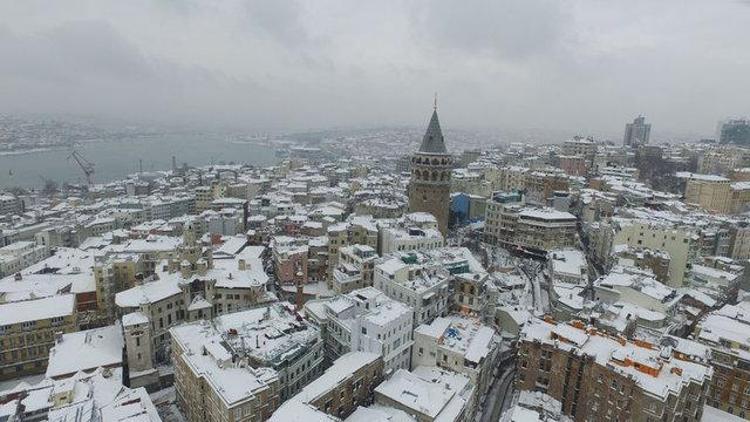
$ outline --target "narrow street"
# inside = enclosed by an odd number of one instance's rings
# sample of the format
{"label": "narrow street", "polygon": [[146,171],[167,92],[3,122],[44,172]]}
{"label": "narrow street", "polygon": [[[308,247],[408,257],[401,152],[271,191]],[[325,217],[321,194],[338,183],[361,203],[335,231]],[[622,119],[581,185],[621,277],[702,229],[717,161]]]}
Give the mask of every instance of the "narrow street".
{"label": "narrow street", "polygon": [[497,422],[504,411],[510,407],[512,400],[513,386],[516,370],[512,360],[504,369],[501,375],[495,379],[494,383],[487,395],[487,403],[480,419],[481,422]]}
{"label": "narrow street", "polygon": [[531,290],[532,296],[533,309],[536,316],[543,316],[548,310],[549,300],[547,292],[542,290],[539,278],[543,266],[541,263],[531,262],[522,262],[519,266],[520,271],[526,278]]}

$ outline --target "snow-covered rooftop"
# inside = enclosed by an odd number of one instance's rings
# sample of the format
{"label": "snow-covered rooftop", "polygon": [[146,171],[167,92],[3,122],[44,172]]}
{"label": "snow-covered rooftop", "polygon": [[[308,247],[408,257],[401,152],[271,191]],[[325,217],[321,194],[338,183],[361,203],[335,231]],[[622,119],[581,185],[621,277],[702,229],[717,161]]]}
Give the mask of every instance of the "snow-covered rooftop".
{"label": "snow-covered rooftop", "polygon": [[122,366],[123,349],[124,345],[121,327],[117,324],[78,332],[63,334],[62,338],[50,350],[46,376],[52,378],[73,374],[79,371],[90,371],[99,367]]}

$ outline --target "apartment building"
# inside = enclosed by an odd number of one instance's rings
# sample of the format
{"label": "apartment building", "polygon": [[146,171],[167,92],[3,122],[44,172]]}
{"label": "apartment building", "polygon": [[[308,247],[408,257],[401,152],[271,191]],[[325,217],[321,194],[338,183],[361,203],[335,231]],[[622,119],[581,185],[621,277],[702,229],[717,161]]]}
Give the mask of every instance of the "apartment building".
{"label": "apartment building", "polygon": [[405,370],[399,370],[395,374],[375,388],[375,403],[379,406],[397,410],[407,414],[414,420],[421,422],[444,421],[454,422],[475,420],[476,404],[475,388],[466,375],[443,369],[434,366],[430,367],[416,367],[411,373]]}
{"label": "apartment building", "polygon": [[157,235],[149,235],[144,238],[127,239],[119,243],[109,245],[100,252],[104,255],[110,254],[114,255],[123,254],[139,255],[142,262],[145,277],[154,273],[161,262],[165,260],[172,260],[181,253],[181,250],[187,248],[195,250],[201,246],[197,244],[198,230],[198,225],[191,222],[185,225],[182,238],[178,237]]}
{"label": "apartment building", "polygon": [[372,286],[373,282],[374,266],[377,255],[375,248],[370,246],[358,244],[344,247],[339,250],[339,261],[333,271],[333,276],[331,283],[333,289],[336,293],[343,294],[363,287]]}
{"label": "apartment building", "polygon": [[669,280],[667,284],[672,287],[681,287],[688,272],[688,264],[690,260],[696,253],[696,247],[693,230],[685,227],[679,227],[659,222],[646,220],[614,218],[610,222],[602,224],[597,236],[611,238],[601,242],[602,249],[597,253],[601,262],[606,262],[618,245],[626,245],[633,248],[647,248],[653,251],[664,251],[670,256],[669,266]]}
{"label": "apartment building", "polygon": [[577,232],[577,218],[572,214],[548,208],[536,208],[523,206],[522,197],[518,194],[511,194],[497,193],[488,201],[484,232],[485,240],[489,243],[545,257],[548,251],[576,246],[578,241]]}
{"label": "apartment building", "polygon": [[113,325],[57,335],[54,346],[50,349],[48,363],[46,371],[46,378],[53,379],[61,379],[72,377],[80,372],[93,373],[99,368],[115,369],[123,367],[123,351],[124,345],[121,326],[118,324]]}
{"label": "apartment building", "polygon": [[414,345],[412,349],[412,368],[422,366],[431,367],[435,366],[447,370],[466,375],[476,388],[476,393],[481,396],[487,391],[493,378],[493,372],[496,366],[500,348],[500,338],[494,329],[484,324],[479,319],[455,315],[451,315],[447,317],[439,317],[429,324],[422,324],[414,330]]}
{"label": "apartment building", "polygon": [[355,199],[353,202],[354,213],[358,215],[368,215],[377,218],[400,218],[408,209],[408,201],[399,194],[379,191],[375,192],[369,192],[367,196],[362,191],[355,193]]}
{"label": "apartment building", "polygon": [[414,313],[414,326],[432,322],[437,316],[446,316],[452,304],[452,297],[451,284],[458,274],[470,278],[477,273],[483,278],[484,270],[468,249],[447,247],[433,250],[394,254],[383,258],[375,265],[374,286],[393,299],[401,302],[411,307]]}
{"label": "apartment building", "polygon": [[661,347],[639,340],[632,341],[606,335],[580,322],[565,324],[532,319],[524,326],[519,343],[517,388],[526,391],[540,391],[561,402],[563,413],[576,421],[632,421],[701,421],[705,402],[705,392],[711,382],[714,369],[704,363],[691,360],[667,346]]}
{"label": "apartment building", "polygon": [[560,170],[556,169],[542,171],[540,170],[527,173],[525,179],[525,191],[529,201],[539,204],[545,204],[548,198],[552,197],[553,193],[557,191],[569,191],[569,185],[568,176]]}
{"label": "apartment building", "polygon": [[10,379],[32,374],[44,373],[48,363],[49,350],[55,345],[55,338],[63,333],[70,333],[78,330],[76,318],[76,296],[72,294],[65,294],[35,299],[4,303],[0,304],[0,379]]}
{"label": "apartment building", "polygon": [[588,157],[586,158],[593,159],[597,152],[597,143],[592,139],[578,136],[566,141],[562,144],[561,151],[563,155]]}
{"label": "apartment building", "polygon": [[0,248],[0,278],[9,275],[14,274],[50,256],[50,251],[48,246],[44,245],[39,245],[32,241],[19,241]]}
{"label": "apartment building", "polygon": [[196,206],[196,200],[195,196],[189,195],[175,195],[173,196],[151,196],[143,200],[142,204],[145,215],[145,220],[149,220],[162,219],[167,220],[185,215],[194,213]]}
{"label": "apartment building", "polygon": [[411,310],[403,304],[388,297],[380,291],[372,287],[366,287],[347,294],[337,296],[327,301],[324,305],[326,333],[326,353],[331,361],[349,352],[356,351],[382,354],[385,372],[392,372],[400,368],[409,368],[412,340],[413,318]]}
{"label": "apartment building", "polygon": [[687,177],[684,194],[686,203],[695,205],[708,211],[718,213],[730,213],[732,204],[731,183],[729,179],[720,176],[701,174],[690,174]]}
{"label": "apartment building", "polygon": [[558,165],[560,169],[570,176],[574,176],[578,177],[587,175],[591,161],[585,157],[579,156],[562,155],[558,157],[559,163]]}
{"label": "apartment building", "polygon": [[735,214],[741,214],[747,211],[750,203],[750,182],[735,182],[730,184],[730,199],[729,212]]}
{"label": "apartment building", "polygon": [[199,213],[211,208],[211,203],[216,197],[216,192],[214,188],[210,186],[197,186],[194,191],[195,197],[195,211]]}
{"label": "apartment building", "polygon": [[284,403],[270,418],[270,422],[305,421],[340,421],[353,413],[357,408],[371,403],[374,390],[381,382],[383,378],[383,361],[379,354],[362,352],[350,352],[340,357],[319,377],[304,388],[301,392]]}
{"label": "apartment building", "polygon": [[526,187],[526,175],[529,171],[529,169],[524,167],[511,166],[500,169],[496,179],[496,183],[493,187],[500,191],[508,192],[522,190]]}
{"label": "apartment building", "polygon": [[110,319],[114,318],[116,308],[115,303],[115,297],[116,293],[134,287],[138,282],[143,280],[146,270],[144,259],[142,255],[124,253],[126,254],[100,254],[94,256],[94,268],[93,268],[95,284],[97,289],[97,306],[100,311]]}
{"label": "apartment building", "polygon": [[118,368],[97,368],[91,373],[80,373],[71,378],[57,380],[46,378],[38,383],[21,382],[14,388],[0,392],[0,400],[3,404],[0,411],[0,419],[5,422],[62,421],[80,421],[78,422],[137,420],[141,422],[161,422],[161,419],[147,391],[143,388],[131,389],[122,385],[122,371]]}
{"label": "apartment building", "polygon": [[588,266],[586,258],[582,251],[572,249],[562,249],[550,251],[547,256],[547,268],[553,281],[556,282],[574,285],[586,285],[588,282]]}
{"label": "apartment building", "polygon": [[177,405],[185,419],[189,422],[218,421],[255,421],[269,419],[280,403],[280,381],[277,372],[271,368],[261,367],[254,368],[244,356],[239,359],[235,357],[223,337],[230,333],[218,332],[206,321],[177,327],[171,332],[173,338],[171,350],[174,369],[174,381]]}
{"label": "apartment building", "polygon": [[699,159],[698,166],[698,171],[705,174],[726,175],[735,169],[745,167],[749,157],[747,150],[740,148],[725,146],[708,149]]}
{"label": "apartment building", "polygon": [[381,230],[381,255],[392,253],[398,251],[407,251],[440,248],[444,245],[444,238],[438,229],[424,229],[417,227],[410,227],[408,228],[385,228]]}
{"label": "apartment building", "polygon": [[0,216],[5,215],[10,215],[20,213],[23,211],[23,201],[17,197],[13,195],[0,193]]}
{"label": "apartment building", "polygon": [[727,256],[733,259],[737,259],[737,260],[750,258],[750,223],[744,222],[739,222],[733,225],[729,229],[729,246]]}
{"label": "apartment building", "polygon": [[645,272],[629,267],[615,267],[607,274],[599,278],[593,282],[595,300],[601,303],[621,307],[628,307],[631,311],[631,321],[635,321],[638,325],[653,328],[660,328],[667,322],[666,315],[672,315],[682,296],[674,289],[663,284],[652,277],[650,273]]}
{"label": "apartment building", "polygon": [[309,247],[306,239],[297,238],[286,236],[275,236],[272,241],[272,253],[276,277],[279,283],[289,285],[304,284],[308,283]]}
{"label": "apartment building", "polygon": [[298,320],[291,304],[284,302],[278,302],[264,307],[222,315],[208,322],[202,320],[173,327],[170,331],[171,341],[184,345],[202,337],[221,344],[233,357],[234,361],[243,360],[250,366],[256,368],[272,368],[278,376],[278,394],[281,402],[295,395],[306,385],[322,373],[323,351],[323,341],[319,329],[305,320]]}
{"label": "apartment building", "polygon": [[[145,317],[149,326],[148,334],[150,358],[154,364],[165,361],[169,358],[168,343],[168,328],[181,323],[252,308],[275,301],[276,297],[265,288],[269,277],[264,273],[260,252],[263,247],[248,247],[231,259],[213,260],[210,254],[204,256],[200,248],[195,249],[191,247],[183,250],[180,254],[181,258],[176,258],[163,269],[156,272],[157,281],[149,281],[115,294],[116,314],[123,317],[123,326],[127,317],[139,321]],[[136,333],[144,333],[137,326]],[[132,349],[127,349],[128,354],[135,353]],[[145,372],[141,369],[139,375]],[[136,318],[130,314],[137,314]]]}
{"label": "apartment building", "polygon": [[748,383],[750,376],[750,342],[746,334],[750,328],[750,303],[742,301],[736,305],[726,305],[721,308],[706,315],[697,325],[693,334],[696,341],[705,346],[708,351],[707,356],[701,356],[714,368],[714,374],[710,386],[705,392],[707,404],[744,419],[750,419],[750,387]]}

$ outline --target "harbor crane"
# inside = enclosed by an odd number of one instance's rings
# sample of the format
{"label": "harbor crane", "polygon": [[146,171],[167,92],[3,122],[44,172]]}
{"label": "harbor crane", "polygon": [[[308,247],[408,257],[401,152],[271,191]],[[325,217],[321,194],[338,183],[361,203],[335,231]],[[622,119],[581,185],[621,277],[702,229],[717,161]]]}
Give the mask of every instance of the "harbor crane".
{"label": "harbor crane", "polygon": [[72,157],[84,173],[86,177],[87,183],[89,186],[93,185],[94,165],[93,163],[85,159],[77,150],[73,150],[71,154],[67,157],[69,161]]}

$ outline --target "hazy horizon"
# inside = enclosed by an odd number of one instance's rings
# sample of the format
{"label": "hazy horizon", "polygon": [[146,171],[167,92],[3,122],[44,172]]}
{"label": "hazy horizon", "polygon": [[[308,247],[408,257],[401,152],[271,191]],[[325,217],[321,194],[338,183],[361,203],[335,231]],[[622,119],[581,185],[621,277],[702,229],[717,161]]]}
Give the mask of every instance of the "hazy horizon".
{"label": "hazy horizon", "polygon": [[718,120],[748,115],[750,57],[742,41],[750,35],[750,2],[634,1],[620,3],[585,1],[559,2],[548,0],[479,1],[471,5],[448,1],[389,1],[370,4],[340,1],[302,2],[231,1],[212,3],[193,1],[138,1],[0,2],[0,113],[67,115],[196,128],[294,131],[336,128],[421,127],[427,123],[434,93],[438,92],[442,125],[451,129],[498,129],[517,133],[532,130],[599,136],[619,141],[625,123],[642,113],[653,126],[652,139],[658,142],[681,137],[713,137]]}

